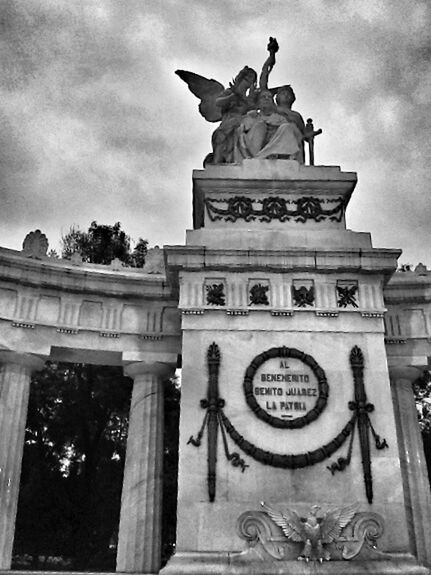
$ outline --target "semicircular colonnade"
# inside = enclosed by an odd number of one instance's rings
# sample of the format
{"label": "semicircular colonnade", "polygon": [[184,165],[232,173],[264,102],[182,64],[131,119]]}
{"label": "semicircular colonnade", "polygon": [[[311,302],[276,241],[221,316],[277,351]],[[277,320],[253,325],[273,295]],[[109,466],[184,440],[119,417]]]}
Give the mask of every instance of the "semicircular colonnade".
{"label": "semicircular colonnade", "polygon": [[[125,373],[134,379],[122,497],[117,568],[122,571],[155,572],[160,568],[161,469],[163,450],[163,381],[174,374],[180,349],[180,319],[176,295],[168,283],[163,268],[147,274],[145,269],[123,268],[119,265],[105,266],[45,257],[36,258],[17,251],[0,248],[0,427],[2,439],[0,450],[0,510],[0,570],[10,570],[31,373],[42,368],[46,360],[123,366]],[[146,534],[152,539],[151,552],[142,553],[142,538]]]}

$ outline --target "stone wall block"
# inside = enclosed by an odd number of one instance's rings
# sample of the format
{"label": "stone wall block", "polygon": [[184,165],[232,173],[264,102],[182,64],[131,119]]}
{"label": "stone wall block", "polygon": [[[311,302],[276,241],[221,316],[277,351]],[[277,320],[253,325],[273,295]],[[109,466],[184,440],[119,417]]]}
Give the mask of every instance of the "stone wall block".
{"label": "stone wall block", "polygon": [[292,296],[291,285],[290,281],[286,280],[283,283],[283,293],[282,308],[292,308]]}
{"label": "stone wall block", "polygon": [[107,330],[114,331],[120,331],[120,322],[119,320],[121,316],[120,310],[118,306],[113,303],[108,303],[103,306],[103,316],[102,327]]}
{"label": "stone wall block", "polygon": [[102,325],[102,311],[103,307],[101,301],[84,300],[81,305],[80,309],[79,318],[79,325],[85,328],[101,329]]}
{"label": "stone wall block", "polygon": [[25,293],[18,293],[18,299],[15,312],[15,317],[23,320],[32,321],[35,319],[37,310],[37,298],[34,296],[30,296]]}
{"label": "stone wall block", "polygon": [[77,326],[80,307],[80,302],[75,300],[75,301],[68,298],[62,297],[59,315],[59,324],[62,326]]}
{"label": "stone wall block", "polygon": [[202,287],[202,281],[199,279],[200,280],[194,283],[193,296],[193,306],[196,307],[200,307],[204,305],[204,301]]}
{"label": "stone wall block", "polygon": [[315,304],[317,308],[326,308],[327,306],[325,288],[321,283],[317,282],[316,284],[315,282],[315,299],[316,303]]}
{"label": "stone wall block", "polygon": [[17,291],[14,289],[10,289],[0,288],[0,314],[9,317],[13,317],[16,308],[17,296]]}
{"label": "stone wall block", "polygon": [[237,305],[236,302],[236,295],[235,284],[234,280],[231,279],[228,283],[227,288],[227,297],[226,302],[227,306],[231,307],[235,307]]}
{"label": "stone wall block", "polygon": [[[238,303],[238,307],[246,307],[249,305],[250,297],[249,289],[253,283],[248,283],[243,280],[237,280],[238,300],[237,298]],[[260,282],[256,279],[256,283]]]}
{"label": "stone wall block", "polygon": [[42,295],[39,300],[37,308],[36,320],[43,323],[57,324],[59,319],[60,305],[60,298],[57,296],[44,296]]}

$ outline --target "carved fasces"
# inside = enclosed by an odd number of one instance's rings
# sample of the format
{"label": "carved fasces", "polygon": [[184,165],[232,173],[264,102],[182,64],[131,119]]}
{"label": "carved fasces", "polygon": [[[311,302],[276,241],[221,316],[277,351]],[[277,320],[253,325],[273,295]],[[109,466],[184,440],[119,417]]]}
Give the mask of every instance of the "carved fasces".
{"label": "carved fasces", "polygon": [[290,108],[295,100],[295,95],[290,85],[284,85],[269,89],[268,84],[269,76],[275,64],[275,56],[279,48],[276,38],[270,37],[267,48],[269,55],[263,64],[257,87],[257,73],[246,65],[235,77],[226,89],[220,82],[186,70],[177,70],[176,74],[186,83],[189,89],[199,100],[199,112],[209,122],[222,121],[212,135],[212,152],[204,159],[204,164],[221,164],[241,162],[245,158],[278,159],[292,159],[304,164],[304,141],[308,141],[310,165],[314,165],[314,137],[322,132],[315,129],[311,121],[305,125],[302,115]]}
{"label": "carved fasces", "polygon": [[384,533],[384,520],[379,514],[370,512],[359,512],[359,507],[357,503],[330,509],[319,517],[318,512],[321,507],[315,504],[305,516],[284,505],[277,510],[262,503],[263,510],[252,510],[244,512],[238,519],[236,528],[239,537],[247,542],[247,553],[255,559],[284,561],[299,560],[313,561],[378,559],[387,555],[377,549],[377,543]]}

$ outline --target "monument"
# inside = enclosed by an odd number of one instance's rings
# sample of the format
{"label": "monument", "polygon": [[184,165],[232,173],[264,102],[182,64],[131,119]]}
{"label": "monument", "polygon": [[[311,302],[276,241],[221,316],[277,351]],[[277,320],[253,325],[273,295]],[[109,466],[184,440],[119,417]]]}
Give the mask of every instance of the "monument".
{"label": "monument", "polygon": [[[428,521],[410,506],[410,488],[401,469],[402,456],[385,351],[383,289],[396,268],[399,250],[373,248],[370,234],[346,229],[346,210],[357,181],[356,174],[333,166],[314,166],[313,138],[321,131],[291,108],[295,98],[292,87],[267,88],[279,44],[271,37],[258,83],[256,72],[246,65],[226,90],[220,83],[187,71],[176,72],[200,100],[199,110],[208,121],[221,121],[212,136],[212,152],[205,158],[204,169],[193,172],[193,229],[187,232],[186,245],[165,247],[167,276],[179,290],[179,307],[182,313],[183,357],[177,538],[177,552],[162,572],[169,574],[384,573],[429,574],[425,549],[430,535]],[[309,145],[309,165],[305,164],[304,142]]]}

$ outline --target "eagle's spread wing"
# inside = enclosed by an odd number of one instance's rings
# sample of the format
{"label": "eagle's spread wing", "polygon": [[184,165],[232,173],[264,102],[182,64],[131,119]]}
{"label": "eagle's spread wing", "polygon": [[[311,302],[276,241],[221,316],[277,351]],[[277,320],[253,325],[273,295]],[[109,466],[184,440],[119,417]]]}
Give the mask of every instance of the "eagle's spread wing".
{"label": "eagle's spread wing", "polygon": [[261,506],[274,522],[274,523],[280,527],[287,538],[296,542],[302,542],[306,540],[306,536],[304,530],[304,525],[297,513],[292,510],[287,509],[285,514],[276,511],[267,506],[264,502],[261,502]]}
{"label": "eagle's spread wing", "polygon": [[338,508],[327,513],[323,518],[320,526],[321,536],[320,538],[323,543],[330,543],[336,541],[340,536],[342,529],[350,523],[358,509],[359,505],[356,503],[349,506]]}
{"label": "eagle's spread wing", "polygon": [[189,89],[195,96],[201,100],[199,107],[199,111],[204,118],[210,122],[217,122],[221,120],[222,116],[220,108],[216,104],[216,99],[224,90],[224,85],[213,79],[209,79],[192,72],[181,70],[176,70],[176,74],[186,83]]}

